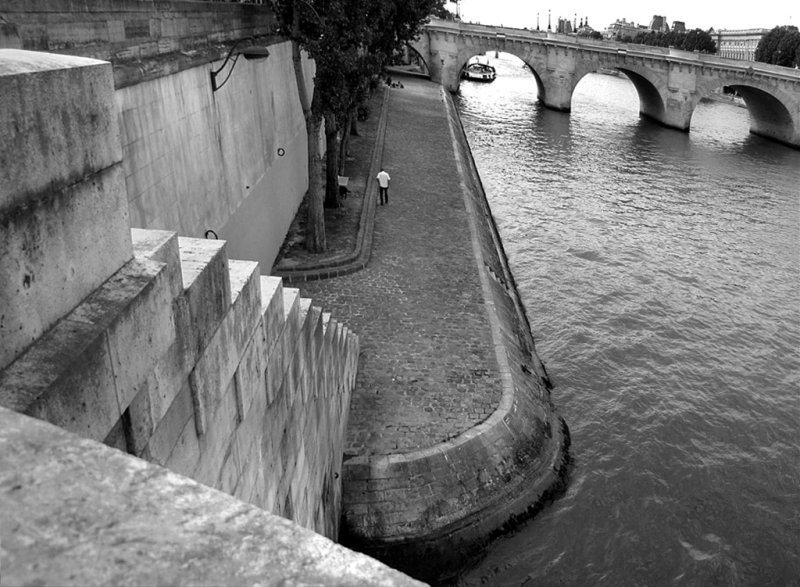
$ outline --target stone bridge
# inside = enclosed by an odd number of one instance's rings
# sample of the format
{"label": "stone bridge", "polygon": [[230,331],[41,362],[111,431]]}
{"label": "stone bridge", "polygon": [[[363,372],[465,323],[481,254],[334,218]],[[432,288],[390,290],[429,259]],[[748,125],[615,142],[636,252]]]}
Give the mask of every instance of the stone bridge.
{"label": "stone bridge", "polygon": [[585,75],[603,69],[619,70],[633,82],[640,99],[640,113],[668,127],[688,131],[694,110],[700,100],[727,86],[743,97],[751,116],[751,132],[800,148],[800,70],[764,64],[740,61],[672,49],[596,40],[546,32],[436,20],[431,20],[412,47],[424,61],[432,79],[453,92],[458,90],[461,71],[471,57],[490,51],[507,52],[520,58],[532,71],[537,83],[539,98],[547,108],[569,112],[575,87]]}

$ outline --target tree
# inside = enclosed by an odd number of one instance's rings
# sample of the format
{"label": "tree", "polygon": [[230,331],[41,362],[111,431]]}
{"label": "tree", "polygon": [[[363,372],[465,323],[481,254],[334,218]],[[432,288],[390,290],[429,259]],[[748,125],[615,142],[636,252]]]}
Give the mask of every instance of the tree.
{"label": "tree", "polygon": [[[306,228],[306,248],[314,253],[326,250],[324,205],[338,205],[338,176],[340,142],[349,117],[354,116],[358,103],[363,101],[370,78],[380,72],[394,50],[415,37],[435,7],[442,8],[444,0],[273,0],[273,7],[282,29],[292,42],[294,67],[308,135],[309,192],[307,197],[308,217]],[[316,70],[313,92],[309,93],[302,68],[301,49],[315,61]],[[324,162],[319,147],[324,127],[327,157]],[[323,173],[326,179],[323,189]]]}
{"label": "tree", "polygon": [[789,67],[794,67],[800,65],[800,33],[797,27],[790,25],[776,26],[762,37],[756,49],[754,57],[755,61]]}
{"label": "tree", "polygon": [[694,29],[684,33],[670,32],[660,32],[652,31],[637,34],[633,42],[650,46],[671,47],[682,50],[689,51],[696,51],[713,54],[716,53],[716,44],[709,32],[703,31],[700,29]]}

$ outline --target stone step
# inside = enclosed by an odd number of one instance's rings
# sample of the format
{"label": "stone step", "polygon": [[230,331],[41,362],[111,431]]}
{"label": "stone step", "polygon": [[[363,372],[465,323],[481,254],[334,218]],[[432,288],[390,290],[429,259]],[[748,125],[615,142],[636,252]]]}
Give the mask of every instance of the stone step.
{"label": "stone step", "polygon": [[231,305],[231,288],[229,266],[225,241],[182,237],[178,237],[182,281],[189,319],[192,328],[196,351],[201,353],[215,332]]}
{"label": "stone step", "polygon": [[170,282],[171,290],[176,298],[181,293],[183,286],[179,247],[177,234],[171,231],[131,228],[131,235],[134,258],[146,258],[163,263],[167,266],[167,276]]}
{"label": "stone step", "polygon": [[172,343],[174,335],[170,286],[164,264],[147,258],[134,258],[95,290],[6,369],[0,372],[0,405],[50,422],[85,437],[100,441],[105,440],[133,399],[153,365]]}
{"label": "stone step", "polygon": [[261,283],[261,310],[263,321],[264,337],[266,345],[266,352],[269,354],[279,337],[285,323],[284,306],[284,291],[282,279],[278,277],[268,276],[262,275],[260,279]]}

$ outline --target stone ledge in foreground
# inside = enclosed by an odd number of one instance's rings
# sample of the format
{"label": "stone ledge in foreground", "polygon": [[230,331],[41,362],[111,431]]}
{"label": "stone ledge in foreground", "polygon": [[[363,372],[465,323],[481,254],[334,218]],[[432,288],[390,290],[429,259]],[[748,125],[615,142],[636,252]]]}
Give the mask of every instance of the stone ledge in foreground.
{"label": "stone ledge in foreground", "polygon": [[409,586],[421,584],[362,554],[354,553],[313,532],[184,477],[88,439],[84,439],[49,424],[0,407],[0,533],[3,585],[133,585],[156,584],[183,585],[366,585]]}

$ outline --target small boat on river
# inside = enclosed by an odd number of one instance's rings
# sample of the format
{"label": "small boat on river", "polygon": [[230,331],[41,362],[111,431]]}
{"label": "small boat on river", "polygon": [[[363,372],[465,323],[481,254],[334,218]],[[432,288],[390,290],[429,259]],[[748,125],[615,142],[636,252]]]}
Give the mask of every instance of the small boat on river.
{"label": "small boat on river", "polygon": [[481,82],[491,82],[495,80],[496,76],[495,68],[487,63],[482,61],[476,61],[467,64],[462,73],[462,79]]}

